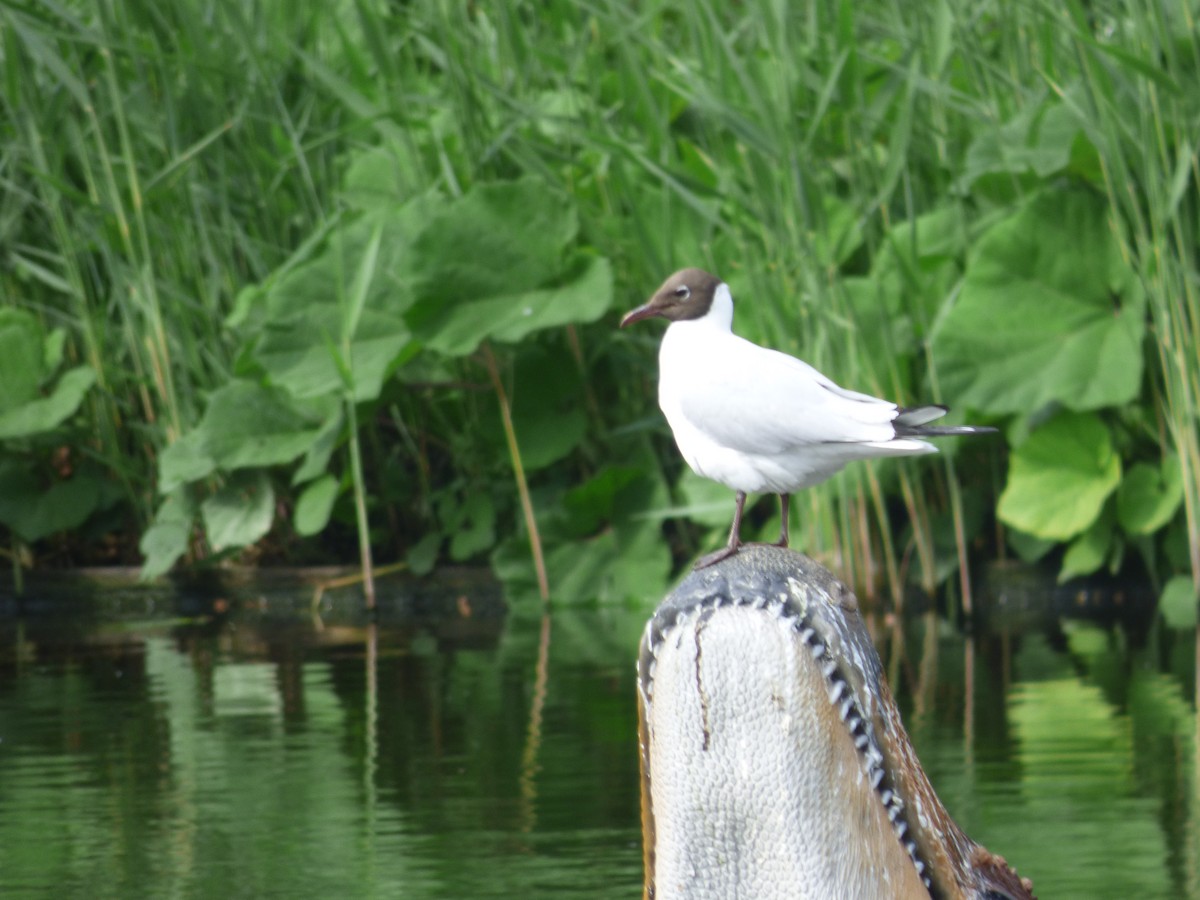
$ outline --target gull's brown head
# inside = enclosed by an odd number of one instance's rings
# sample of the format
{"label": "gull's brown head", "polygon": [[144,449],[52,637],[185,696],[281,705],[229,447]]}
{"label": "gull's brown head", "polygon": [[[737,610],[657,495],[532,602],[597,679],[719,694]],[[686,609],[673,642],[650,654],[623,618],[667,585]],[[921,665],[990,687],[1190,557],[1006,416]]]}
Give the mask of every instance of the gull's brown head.
{"label": "gull's brown head", "polygon": [[686,268],[672,274],[646,303],[628,312],[621,320],[620,327],[651,317],[660,317],[672,321],[696,319],[703,317],[711,308],[716,290],[722,282],[716,276],[697,268]]}

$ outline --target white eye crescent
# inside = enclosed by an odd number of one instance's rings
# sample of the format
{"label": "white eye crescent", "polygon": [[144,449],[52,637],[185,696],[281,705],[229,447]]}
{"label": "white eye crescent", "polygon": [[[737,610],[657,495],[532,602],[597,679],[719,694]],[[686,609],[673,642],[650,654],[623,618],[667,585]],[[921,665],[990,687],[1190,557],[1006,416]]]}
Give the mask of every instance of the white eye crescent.
{"label": "white eye crescent", "polygon": [[673,291],[673,295],[680,300],[685,300],[689,298],[690,294],[690,288],[685,285],[681,285]]}

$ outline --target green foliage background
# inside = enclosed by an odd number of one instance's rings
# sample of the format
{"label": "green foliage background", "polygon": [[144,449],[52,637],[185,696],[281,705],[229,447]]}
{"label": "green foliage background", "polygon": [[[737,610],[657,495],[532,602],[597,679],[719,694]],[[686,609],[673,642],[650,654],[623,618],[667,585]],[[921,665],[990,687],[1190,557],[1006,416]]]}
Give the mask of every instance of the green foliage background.
{"label": "green foliage background", "polygon": [[[551,593],[562,600],[656,595],[673,568],[721,537],[732,506],[726,492],[685,472],[653,407],[655,330],[616,334],[615,313],[639,303],[673,268],[700,264],[722,274],[738,299],[738,332],[805,358],[847,386],[911,401],[947,401],[960,419],[1000,425],[1004,441],[947,446],[937,461],[856,467],[796,503],[795,542],[896,601],[906,580],[932,587],[964,568],[970,547],[1054,559],[1063,578],[1140,561],[1156,579],[1200,577],[1200,300],[1197,293],[1200,58],[1194,3],[823,2],[470,4],[357,0],[319,4],[103,1],[0,5],[0,519],[19,563],[144,558],[147,573],[234,554],[274,561],[347,560],[362,544],[424,572],[441,562],[488,559],[514,585],[534,581],[531,553],[545,559]],[[765,503],[751,526],[773,531]]]}

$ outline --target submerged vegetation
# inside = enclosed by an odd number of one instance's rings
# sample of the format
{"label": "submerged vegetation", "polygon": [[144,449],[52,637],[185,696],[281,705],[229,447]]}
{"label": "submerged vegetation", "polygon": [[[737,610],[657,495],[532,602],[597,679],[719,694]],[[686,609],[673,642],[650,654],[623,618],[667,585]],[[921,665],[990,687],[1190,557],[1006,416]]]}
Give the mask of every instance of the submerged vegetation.
{"label": "submerged vegetation", "polygon": [[[402,559],[420,573],[444,561],[488,560],[510,583],[540,584],[560,600],[657,595],[672,570],[727,528],[733,498],[685,470],[653,405],[655,335],[616,334],[615,313],[639,303],[673,268],[700,264],[732,285],[740,334],[805,358],[847,386],[912,402],[947,401],[961,420],[1000,426],[1003,440],[951,444],[935,459],[858,466],[796,499],[793,543],[833,564],[862,589],[899,601],[905,582],[966,584],[969,551],[1053,559],[1062,578],[1139,565],[1186,606],[1200,576],[1200,161],[1200,53],[1195,4],[1003,2],[726,4],[342,2],[330,4],[71,1],[0,7],[0,253],[0,526],[8,530],[13,564],[142,561],[148,574],[229,556],[275,561]],[[752,515],[747,534],[777,526]]]}

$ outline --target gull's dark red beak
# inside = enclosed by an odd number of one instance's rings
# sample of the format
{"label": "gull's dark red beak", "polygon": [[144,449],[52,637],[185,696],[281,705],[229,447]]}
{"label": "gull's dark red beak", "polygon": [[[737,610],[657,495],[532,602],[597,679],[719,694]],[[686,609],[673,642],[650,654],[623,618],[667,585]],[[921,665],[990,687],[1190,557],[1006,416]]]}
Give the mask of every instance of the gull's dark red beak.
{"label": "gull's dark red beak", "polygon": [[648,318],[661,315],[660,310],[650,303],[647,303],[632,310],[625,314],[619,324],[619,328],[623,328],[632,323]]}

